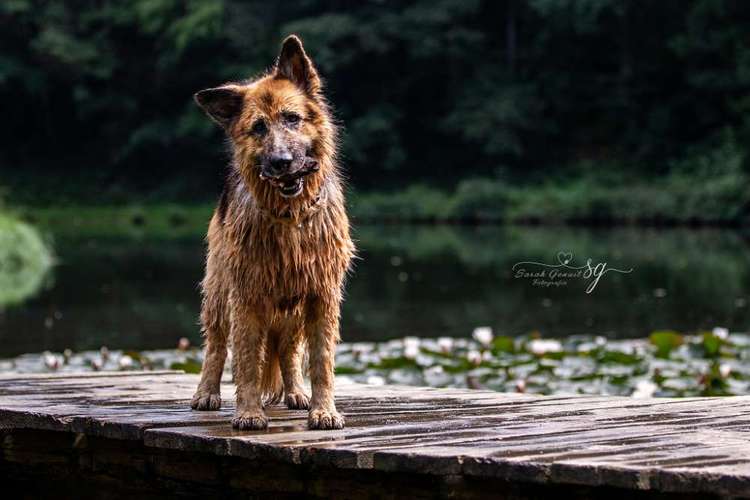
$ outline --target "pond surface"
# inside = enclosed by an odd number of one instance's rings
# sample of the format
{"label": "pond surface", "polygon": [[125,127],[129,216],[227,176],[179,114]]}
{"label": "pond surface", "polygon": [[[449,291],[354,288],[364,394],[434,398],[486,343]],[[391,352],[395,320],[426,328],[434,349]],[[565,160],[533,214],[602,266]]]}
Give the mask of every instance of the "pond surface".
{"label": "pond surface", "polygon": [[[591,229],[556,227],[361,226],[355,232],[361,256],[347,285],[347,297],[342,314],[342,336],[345,341],[379,341],[407,336],[468,338],[477,326],[490,326],[495,335],[515,336],[537,332],[544,337],[561,337],[575,334],[600,335],[610,338],[643,338],[655,330],[671,329],[691,333],[719,326],[735,331],[750,330],[750,241],[740,233],[720,230]],[[24,302],[0,308],[0,358],[27,352],[96,349],[105,344],[112,349],[148,349],[174,347],[181,336],[199,344],[197,285],[202,275],[204,247],[201,233],[175,238],[140,237],[136,234],[120,237],[77,237],[73,231],[51,231],[57,263],[49,273],[44,286]],[[592,267],[606,262],[605,272],[588,294],[594,277],[586,275],[588,258]],[[579,275],[568,267],[582,267]],[[557,276],[548,274],[556,265]]]}

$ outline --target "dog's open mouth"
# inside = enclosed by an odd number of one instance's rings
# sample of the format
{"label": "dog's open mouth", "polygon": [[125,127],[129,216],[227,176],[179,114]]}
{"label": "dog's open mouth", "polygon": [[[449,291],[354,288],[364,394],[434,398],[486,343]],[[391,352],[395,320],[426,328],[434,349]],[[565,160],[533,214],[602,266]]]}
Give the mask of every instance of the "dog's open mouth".
{"label": "dog's open mouth", "polygon": [[281,180],[277,181],[275,184],[278,188],[282,196],[290,198],[297,196],[301,193],[303,188],[304,182],[303,178],[295,178],[297,179]]}
{"label": "dog's open mouth", "polygon": [[319,166],[316,160],[311,158],[307,158],[304,165],[299,169],[293,173],[277,177],[267,177],[261,174],[261,178],[269,180],[272,185],[277,188],[282,196],[286,198],[292,198],[301,194],[304,187],[304,177],[319,170]]}

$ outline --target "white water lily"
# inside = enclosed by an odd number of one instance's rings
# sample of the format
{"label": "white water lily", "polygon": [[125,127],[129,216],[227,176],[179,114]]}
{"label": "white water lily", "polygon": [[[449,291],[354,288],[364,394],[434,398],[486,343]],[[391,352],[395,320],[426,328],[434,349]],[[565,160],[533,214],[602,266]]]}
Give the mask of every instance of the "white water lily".
{"label": "white water lily", "polygon": [[367,384],[372,385],[380,386],[385,385],[386,382],[384,378],[380,376],[374,375],[372,375],[367,377],[366,382]]}
{"label": "white water lily", "polygon": [[468,351],[466,356],[468,361],[473,364],[475,365],[479,365],[482,361],[482,354],[477,350],[472,350]]}
{"label": "white water lily", "polygon": [[411,337],[404,337],[402,341],[405,349],[411,347],[419,347],[421,342],[419,338],[417,337],[409,336]]}
{"label": "white water lily", "polygon": [[454,343],[453,339],[449,337],[441,337],[437,339],[437,344],[441,352],[448,353],[452,351]]}
{"label": "white water lily", "polygon": [[562,344],[558,340],[550,339],[534,339],[528,342],[528,347],[529,351],[536,355],[542,355],[548,352],[558,352],[562,351]]}
{"label": "white water lily", "polygon": [[189,349],[191,344],[189,339],[186,337],[181,337],[178,342],[177,346],[178,350],[180,350],[185,351]]}
{"label": "white water lily", "polygon": [[[363,353],[372,351],[374,347],[371,343],[360,342],[356,342],[351,344],[351,352],[357,355]],[[343,346],[343,344],[339,344],[339,347]]]}
{"label": "white water lily", "polygon": [[636,388],[630,397],[637,398],[647,398],[652,397],[658,388],[656,384],[648,380],[642,380],[637,383]]}
{"label": "white water lily", "polygon": [[713,328],[712,333],[715,337],[722,339],[727,339],[729,334],[729,330],[726,328],[720,327],[717,327]]}
{"label": "white water lily", "polygon": [[382,356],[377,352],[362,352],[359,357],[359,361],[364,364],[378,364],[382,362]]}
{"label": "white water lily", "polygon": [[133,358],[131,356],[127,355],[123,355],[119,358],[118,363],[120,367],[120,368],[125,369],[130,368],[133,366],[134,362]]}
{"label": "white water lily", "polygon": [[405,358],[410,359],[415,359],[419,353],[419,345],[417,344],[407,344],[404,349],[403,354]]}
{"label": "white water lily", "polygon": [[485,346],[487,346],[492,342],[493,338],[493,333],[491,327],[484,326],[482,327],[478,327],[473,330],[472,337],[478,342]]}
{"label": "white water lily", "polygon": [[719,367],[719,372],[722,378],[728,378],[731,373],[731,366],[727,364],[721,364]]}
{"label": "white water lily", "polygon": [[43,358],[44,364],[48,370],[57,370],[60,366],[60,358],[53,354],[48,352],[44,354]]}

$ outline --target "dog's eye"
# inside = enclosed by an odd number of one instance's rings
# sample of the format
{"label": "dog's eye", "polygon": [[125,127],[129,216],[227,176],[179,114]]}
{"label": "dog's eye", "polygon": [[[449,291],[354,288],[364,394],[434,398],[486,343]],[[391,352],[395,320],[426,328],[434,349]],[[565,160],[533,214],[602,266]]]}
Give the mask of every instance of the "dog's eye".
{"label": "dog's eye", "polygon": [[252,126],[250,130],[250,135],[263,136],[267,131],[267,126],[264,120],[257,120]]}
{"label": "dog's eye", "polygon": [[286,123],[291,126],[296,126],[300,123],[301,119],[301,116],[295,113],[283,113],[283,118]]}

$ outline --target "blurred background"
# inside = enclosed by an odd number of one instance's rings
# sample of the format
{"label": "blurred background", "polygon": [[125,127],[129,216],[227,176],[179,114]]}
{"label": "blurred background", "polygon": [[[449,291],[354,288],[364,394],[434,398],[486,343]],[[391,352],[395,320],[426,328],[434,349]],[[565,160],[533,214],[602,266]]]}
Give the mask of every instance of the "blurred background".
{"label": "blurred background", "polygon": [[[737,0],[511,0],[238,2],[226,0],[41,1],[5,0],[0,6],[0,96],[4,118],[0,124],[0,357],[45,350],[172,347],[181,336],[200,344],[197,322],[206,225],[226,171],[227,155],[221,132],[194,105],[191,94],[203,88],[259,74],[272,65],[284,35],[298,33],[326,82],[326,92],[343,127],[342,157],[349,184],[349,206],[362,256],[349,283],[341,330],[344,341],[383,340],[410,335],[468,337],[476,326],[490,326],[496,334],[558,337],[587,334],[618,338],[645,337],[656,328],[693,332],[720,326],[745,332],[750,324],[748,141],[750,137],[750,3]],[[513,278],[512,265],[520,260],[553,261],[559,251],[572,252],[578,264],[590,259],[635,272],[606,276],[591,295],[579,281],[548,289]]]}

